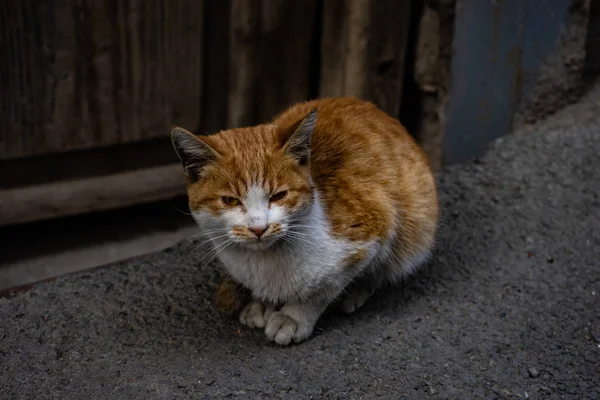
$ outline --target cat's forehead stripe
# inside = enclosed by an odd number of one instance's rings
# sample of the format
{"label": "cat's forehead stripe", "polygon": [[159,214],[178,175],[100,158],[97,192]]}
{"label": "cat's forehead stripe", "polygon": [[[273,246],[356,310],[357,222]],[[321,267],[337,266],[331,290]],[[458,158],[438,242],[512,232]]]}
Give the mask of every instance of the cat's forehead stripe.
{"label": "cat's forehead stripe", "polygon": [[257,203],[261,202],[267,199],[267,195],[265,190],[261,187],[256,185],[251,185],[248,189],[245,197],[250,201]]}

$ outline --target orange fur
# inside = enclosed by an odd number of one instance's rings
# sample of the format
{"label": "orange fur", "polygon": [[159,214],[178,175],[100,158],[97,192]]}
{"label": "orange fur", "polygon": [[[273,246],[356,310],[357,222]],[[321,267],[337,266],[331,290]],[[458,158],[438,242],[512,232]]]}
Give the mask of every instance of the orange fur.
{"label": "orange fur", "polygon": [[282,140],[312,108],[317,108],[319,113],[315,131],[312,138],[310,168],[315,184],[321,195],[335,235],[341,238],[359,241],[386,237],[392,230],[399,229],[397,240],[399,253],[409,251],[413,246],[426,247],[434,237],[438,215],[437,197],[434,179],[425,154],[399,122],[371,104],[354,98],[327,98],[297,104],[275,118],[272,123],[224,131],[209,137],[199,138],[224,155],[217,165],[208,165],[205,179],[188,185],[191,209],[206,207],[216,214],[225,207],[218,199],[223,195],[243,196],[248,188],[246,183],[254,181],[263,182],[273,193],[283,187],[290,189],[290,195],[282,203],[292,209],[310,200],[310,187],[307,179],[309,171],[296,165],[284,156],[280,148]]}
{"label": "orange fur", "polygon": [[215,302],[219,311],[230,314],[236,314],[241,308],[247,304],[251,297],[249,291],[234,281],[230,274],[226,273],[223,273],[219,284],[217,290],[215,298]]}
{"label": "orange fur", "polygon": [[[311,177],[318,191],[334,237],[354,242],[367,242],[379,239],[394,238],[393,250],[398,259],[406,259],[432,246],[437,225],[438,211],[435,182],[425,154],[399,122],[370,103],[353,98],[326,98],[296,104],[275,118],[272,122],[256,126],[223,131],[212,136],[199,138],[218,153],[216,162],[208,164],[203,170],[202,179],[188,181],[189,204],[192,210],[207,210],[216,215],[228,207],[221,200],[222,196],[243,197],[251,184],[259,184],[272,194],[287,189],[288,195],[279,203],[290,209],[300,208],[313,200],[313,194],[309,179]],[[305,116],[315,107],[319,112],[311,143],[310,166],[300,165],[284,153],[282,146]],[[347,258],[349,265],[359,264],[367,255],[367,251],[359,251]],[[224,298],[230,296],[235,287],[225,285],[219,294]]]}
{"label": "orange fur", "polygon": [[438,216],[438,204],[435,183],[426,155],[400,123],[370,103],[353,98],[334,98],[309,101],[292,107],[276,118],[274,122],[281,132],[287,132],[312,109],[317,107],[319,115],[311,146],[311,172],[326,209],[335,234],[342,238],[359,241],[385,237],[392,230],[398,230],[396,251],[404,253],[415,247],[422,248],[430,246],[435,234]]}

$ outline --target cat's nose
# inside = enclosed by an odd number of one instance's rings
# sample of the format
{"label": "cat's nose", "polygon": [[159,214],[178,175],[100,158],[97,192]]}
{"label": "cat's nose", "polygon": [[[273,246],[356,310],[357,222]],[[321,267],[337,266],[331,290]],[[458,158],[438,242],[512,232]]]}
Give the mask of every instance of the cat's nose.
{"label": "cat's nose", "polygon": [[262,236],[269,226],[268,224],[264,225],[254,225],[249,227],[248,229],[252,232],[258,237]]}

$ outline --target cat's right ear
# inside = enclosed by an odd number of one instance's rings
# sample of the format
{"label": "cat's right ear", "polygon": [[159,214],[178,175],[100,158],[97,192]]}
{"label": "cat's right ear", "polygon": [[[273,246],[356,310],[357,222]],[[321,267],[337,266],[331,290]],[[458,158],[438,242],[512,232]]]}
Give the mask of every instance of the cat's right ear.
{"label": "cat's right ear", "polygon": [[294,158],[301,165],[307,165],[310,157],[311,143],[311,139],[314,132],[318,114],[316,108],[308,113],[296,126],[291,135],[287,138],[283,147],[285,152]]}
{"label": "cat's right ear", "polygon": [[192,133],[180,127],[174,126],[171,130],[171,138],[173,146],[181,162],[187,177],[193,182],[198,180],[201,170],[208,164],[214,161],[217,155],[216,151],[203,141]]}

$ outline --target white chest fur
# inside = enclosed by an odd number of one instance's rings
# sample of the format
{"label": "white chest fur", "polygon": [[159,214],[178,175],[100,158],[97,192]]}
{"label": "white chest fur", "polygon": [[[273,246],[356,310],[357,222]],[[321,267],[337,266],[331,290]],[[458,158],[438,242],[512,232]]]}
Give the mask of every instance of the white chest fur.
{"label": "white chest fur", "polygon": [[299,235],[294,239],[293,235],[279,245],[264,251],[257,251],[240,248],[228,249],[220,253],[218,257],[234,278],[252,291],[255,297],[267,301],[276,302],[305,301],[316,295],[330,290],[338,292],[354,278],[355,272],[346,266],[343,262],[360,244],[337,239],[330,234],[329,225],[325,219],[322,208],[317,200],[304,223]]}

